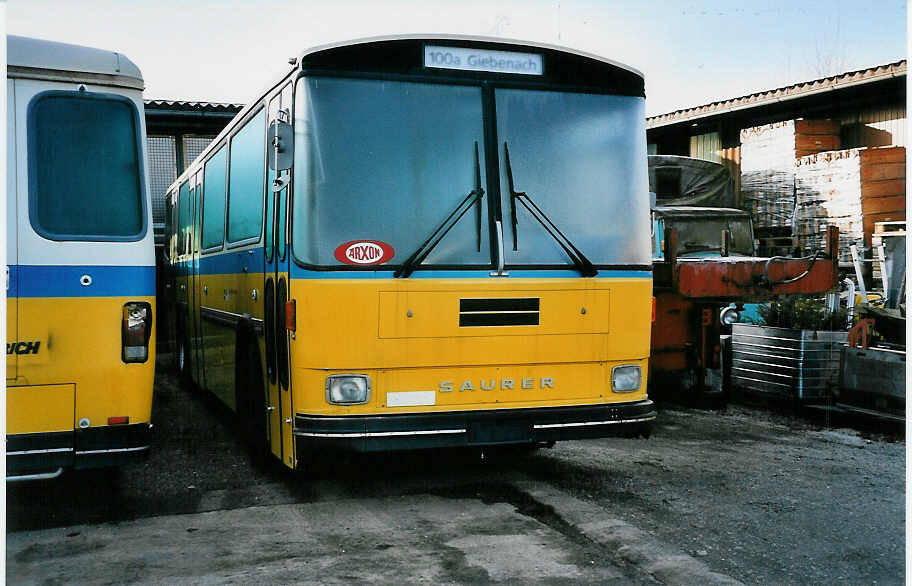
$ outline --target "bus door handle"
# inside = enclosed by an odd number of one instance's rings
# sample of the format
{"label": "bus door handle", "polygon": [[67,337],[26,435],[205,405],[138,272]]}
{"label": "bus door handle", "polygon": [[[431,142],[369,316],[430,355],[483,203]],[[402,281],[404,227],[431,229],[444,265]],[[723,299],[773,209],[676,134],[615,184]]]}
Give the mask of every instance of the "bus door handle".
{"label": "bus door handle", "polygon": [[208,286],[204,286],[203,289],[204,294],[208,294]]}
{"label": "bus door handle", "polygon": [[271,406],[267,406],[266,409],[267,413],[271,413],[271,412],[275,411],[276,408],[277,407],[269,405]]}

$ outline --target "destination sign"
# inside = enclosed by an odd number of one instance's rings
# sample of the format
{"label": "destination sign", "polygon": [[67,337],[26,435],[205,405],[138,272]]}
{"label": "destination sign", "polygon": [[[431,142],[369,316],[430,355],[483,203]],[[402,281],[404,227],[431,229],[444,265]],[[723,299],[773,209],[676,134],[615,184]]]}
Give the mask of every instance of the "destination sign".
{"label": "destination sign", "polygon": [[424,49],[424,67],[448,69],[530,75],[543,75],[543,58],[541,54],[511,52],[457,47],[434,46],[426,45]]}

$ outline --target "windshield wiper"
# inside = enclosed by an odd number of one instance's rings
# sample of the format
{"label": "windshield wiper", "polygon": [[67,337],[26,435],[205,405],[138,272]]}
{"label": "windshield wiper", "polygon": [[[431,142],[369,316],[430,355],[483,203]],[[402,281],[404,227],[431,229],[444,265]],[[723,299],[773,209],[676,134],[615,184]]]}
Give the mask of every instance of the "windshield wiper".
{"label": "windshield wiper", "polygon": [[546,231],[561,247],[571,260],[583,277],[592,277],[599,273],[587,258],[558,228],[531,199],[525,192],[517,192],[514,187],[514,181],[507,142],[504,142],[506,172],[510,194],[511,221],[513,230],[513,251],[518,250],[516,203],[517,199],[542,226]]}
{"label": "windshield wiper", "polygon": [[459,204],[406,261],[395,271],[394,278],[405,278],[410,276],[416,267],[423,262],[430,253],[452,228],[468,211],[474,205],[476,209],[476,228],[477,250],[481,252],[481,200],[485,192],[481,186],[479,153],[477,140],[474,145],[475,181],[474,187]]}

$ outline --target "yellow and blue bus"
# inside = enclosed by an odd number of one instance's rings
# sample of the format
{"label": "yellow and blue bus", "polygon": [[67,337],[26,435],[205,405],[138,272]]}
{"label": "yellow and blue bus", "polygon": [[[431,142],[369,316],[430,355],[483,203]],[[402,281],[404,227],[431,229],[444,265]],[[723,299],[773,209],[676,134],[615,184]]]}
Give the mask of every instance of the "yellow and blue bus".
{"label": "yellow and blue bus", "polygon": [[538,443],[648,432],[657,411],[645,392],[653,302],[643,76],[635,70],[601,58],[551,46],[453,36],[408,36],[355,41],[312,49],[295,59],[289,72],[249,103],[170,188],[169,251],[177,300],[177,362],[188,381],[214,394],[236,412],[246,438],[290,467],[300,467],[310,456],[339,449],[362,451]]}
{"label": "yellow and blue bus", "polygon": [[7,262],[6,349],[6,456],[8,480],[55,477],[65,469],[117,465],[147,453],[151,436],[151,410],[155,359],[152,332],[155,291],[154,248],[147,179],[141,72],[128,58],[114,52],[9,35],[7,39],[7,117],[6,238]]}

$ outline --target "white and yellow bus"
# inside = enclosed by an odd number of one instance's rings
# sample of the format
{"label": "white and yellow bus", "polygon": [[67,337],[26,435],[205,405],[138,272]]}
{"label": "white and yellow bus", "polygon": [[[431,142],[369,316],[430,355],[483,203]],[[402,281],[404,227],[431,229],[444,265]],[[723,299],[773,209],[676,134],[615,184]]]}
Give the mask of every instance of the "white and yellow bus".
{"label": "white and yellow bus", "polygon": [[152,339],[152,318],[155,302],[154,248],[148,189],[141,72],[129,59],[115,52],[13,36],[7,37],[7,155],[6,456],[8,480],[53,477],[65,469],[116,465],[142,455],[149,449],[155,344]]}
{"label": "white and yellow bus", "polygon": [[309,456],[336,449],[364,451],[535,443],[647,432],[657,412],[645,393],[652,304],[652,285],[643,78],[639,72],[602,58],[554,47],[466,37],[412,36],[355,41],[307,50],[279,81],[254,98],[171,187],[169,251],[177,300],[178,362],[187,379],[214,394],[236,412],[254,449],[266,448],[290,468],[299,467]]}

